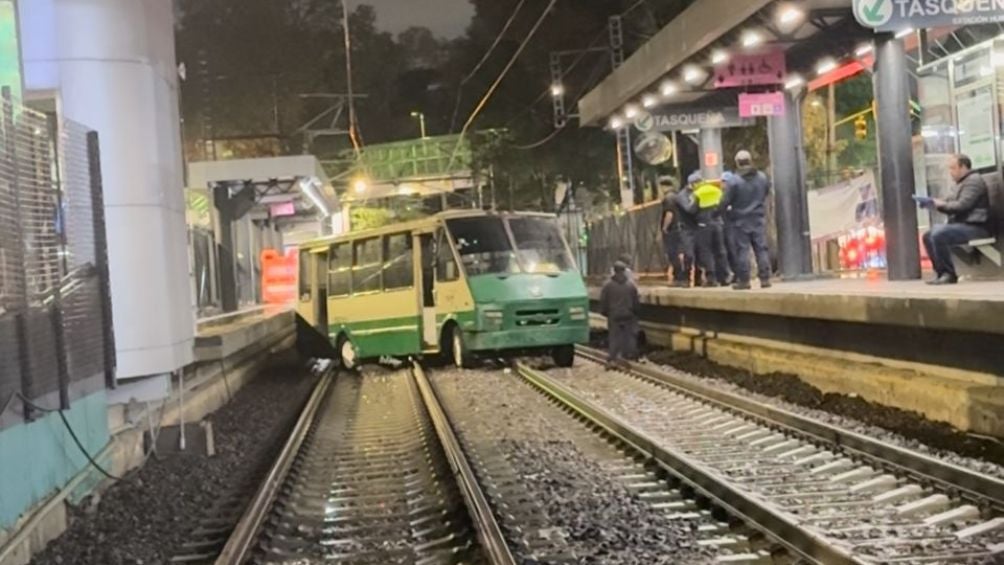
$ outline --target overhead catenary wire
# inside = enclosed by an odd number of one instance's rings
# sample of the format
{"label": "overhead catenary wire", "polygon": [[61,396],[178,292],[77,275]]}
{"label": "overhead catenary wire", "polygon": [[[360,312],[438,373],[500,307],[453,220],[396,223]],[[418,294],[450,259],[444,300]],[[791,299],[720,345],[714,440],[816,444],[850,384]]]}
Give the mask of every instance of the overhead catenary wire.
{"label": "overhead catenary wire", "polygon": [[519,150],[531,150],[544,145],[552,140],[560,133],[565,130],[566,126],[563,126],[559,128],[555,128],[552,132],[542,139],[532,143],[524,145],[513,145],[514,149]]}
{"label": "overhead catenary wire", "polygon": [[450,124],[450,133],[454,130],[462,98],[463,87],[475,76],[484,64],[485,64],[506,34],[527,0],[520,0],[507,20],[496,36],[493,42],[486,51],[482,57],[474,67],[460,82],[457,91],[455,105]]}
{"label": "overhead catenary wire", "polygon": [[[561,76],[562,80],[574,71],[601,39],[608,35],[608,29],[602,28],[593,38],[577,55],[568,68],[562,70]],[[507,128],[526,113],[532,113],[535,106],[550,95],[553,84],[549,85],[541,94],[522,111],[510,119],[506,124]],[[550,133],[547,137],[537,142],[523,145],[516,145],[515,148],[519,150],[530,150],[543,145],[552,140],[563,128],[558,128]],[[574,99],[573,106],[581,99],[600,67],[596,66],[590,74],[585,86]],[[635,0],[637,1],[618,15],[625,16],[647,3],[647,0]]]}
{"label": "overhead catenary wire", "polygon": [[[542,139],[532,143],[526,144],[519,144],[512,146],[517,150],[530,150],[538,148],[548,143],[557,137],[558,134],[565,130],[568,122],[560,128],[556,128],[550,133]],[[591,83],[598,71],[603,67],[599,64],[593,66],[594,68],[587,80],[582,86],[574,98],[573,105],[578,103],[588,89]]]}
{"label": "overhead catenary wire", "polygon": [[471,113],[460,132],[462,138],[466,132],[486,105],[514,65],[522,53],[536,34],[551,11],[557,0],[550,0],[548,4],[542,12],[535,23],[517,49],[507,64]]}
{"label": "overhead catenary wire", "polygon": [[469,116],[459,134],[456,145],[451,155],[447,170],[451,169],[467,132],[480,113],[490,100],[499,86],[508,74],[518,59],[540,28],[556,3],[556,0],[549,0],[549,2],[506,65],[481,99]]}

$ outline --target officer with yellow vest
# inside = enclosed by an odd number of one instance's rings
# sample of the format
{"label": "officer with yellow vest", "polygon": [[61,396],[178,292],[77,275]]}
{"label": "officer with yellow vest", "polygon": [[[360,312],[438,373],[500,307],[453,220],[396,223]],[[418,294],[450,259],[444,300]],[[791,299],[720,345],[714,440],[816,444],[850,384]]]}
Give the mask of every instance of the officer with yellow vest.
{"label": "officer with yellow vest", "polygon": [[682,209],[695,217],[697,225],[695,237],[695,254],[696,263],[703,272],[704,278],[703,287],[713,287],[727,284],[730,274],[728,264],[724,227],[721,211],[721,206],[724,196],[720,181],[706,180],[696,171],[688,179],[692,189],[691,196],[680,203]]}

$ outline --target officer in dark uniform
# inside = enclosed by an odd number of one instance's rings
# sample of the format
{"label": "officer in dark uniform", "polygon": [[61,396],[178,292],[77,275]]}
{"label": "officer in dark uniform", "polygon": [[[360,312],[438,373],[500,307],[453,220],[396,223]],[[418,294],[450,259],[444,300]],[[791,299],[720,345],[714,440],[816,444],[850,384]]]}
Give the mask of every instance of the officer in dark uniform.
{"label": "officer in dark uniform", "polygon": [[770,193],[770,182],[766,175],[754,167],[751,154],[743,149],[736,154],[736,174],[730,178],[722,205],[728,217],[728,223],[732,231],[732,241],[734,246],[736,279],[733,288],[737,290],[747,290],[751,288],[750,251],[754,252],[756,259],[761,288],[770,288],[771,268],[766,236],[766,225],[767,199]]}
{"label": "officer in dark uniform", "polygon": [[682,213],[679,208],[677,200],[679,193],[667,182],[663,185],[667,188],[662,201],[660,228],[661,242],[669,264],[668,280],[672,286],[684,288],[689,287],[693,260],[692,252],[689,256],[685,251]]}
{"label": "officer in dark uniform", "polygon": [[682,258],[683,275],[680,287],[689,288],[692,279],[695,286],[701,286],[701,275],[696,261],[697,249],[697,237],[699,229],[697,216],[698,208],[693,190],[695,185],[702,180],[700,173],[694,172],[688,178],[688,182],[676,195],[674,205],[678,215],[679,235]]}

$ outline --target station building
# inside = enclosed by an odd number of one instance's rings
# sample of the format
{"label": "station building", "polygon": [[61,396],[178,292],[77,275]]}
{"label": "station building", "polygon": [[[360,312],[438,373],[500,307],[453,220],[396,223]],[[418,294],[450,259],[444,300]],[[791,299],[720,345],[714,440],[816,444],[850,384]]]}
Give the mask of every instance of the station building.
{"label": "station building", "polygon": [[[693,3],[628,58],[578,103],[582,125],[607,127],[618,139],[624,205],[631,206],[639,200],[639,171],[646,159],[638,151],[659,145],[646,138],[665,134],[683,146],[687,136],[699,143],[697,158],[679,163],[680,172],[698,169],[714,178],[731,165],[732,156],[723,154],[722,129],[766,123],[769,142],[767,154],[757,156],[773,180],[779,270],[788,279],[825,271],[881,268],[891,280],[919,279],[924,261],[919,234],[945,217],[918,210],[912,195],[942,196],[952,184],[946,169],[950,155],[960,152],[971,156],[979,173],[997,172],[1001,165],[1001,10],[996,3],[972,2],[947,11],[926,9],[924,2],[827,0],[729,2],[712,0]],[[970,275],[998,278],[1002,243],[994,240],[977,247]],[[865,87],[868,100],[837,112],[851,95],[844,86],[852,82]],[[658,261],[658,253],[641,252],[648,260]],[[838,164],[836,154],[855,157]]]}

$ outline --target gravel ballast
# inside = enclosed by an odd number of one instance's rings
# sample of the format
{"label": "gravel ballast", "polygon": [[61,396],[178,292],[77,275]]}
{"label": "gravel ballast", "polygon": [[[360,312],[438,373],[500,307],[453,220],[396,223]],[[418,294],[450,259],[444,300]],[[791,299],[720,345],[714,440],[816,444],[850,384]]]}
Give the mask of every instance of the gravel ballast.
{"label": "gravel ballast", "polygon": [[90,565],[139,565],[167,563],[186,540],[186,536],[216,501],[236,486],[262,476],[282,445],[316,381],[316,377],[290,354],[277,357],[233,397],[229,403],[207,418],[213,425],[216,454],[212,457],[190,454],[152,458],[142,467],[133,471],[102,494],[100,500],[87,501],[71,511],[69,529],[32,560],[33,565],[73,564]]}
{"label": "gravel ballast", "polygon": [[[695,521],[671,520],[665,511],[659,511],[628,490],[618,477],[618,469],[629,463],[622,454],[569,415],[561,411],[513,375],[500,372],[443,370],[432,373],[431,379],[468,456],[483,462],[478,479],[488,484],[506,484],[506,494],[494,497],[496,509],[500,502],[517,506],[524,543],[548,539],[573,563],[620,564],[699,563],[712,561],[713,551],[699,546]],[[525,547],[513,549],[520,563],[557,563],[553,549],[532,556]],[[501,523],[503,529],[511,531],[512,524]]]}
{"label": "gravel ballast", "polygon": [[[757,375],[744,370],[719,364],[689,352],[676,352],[659,348],[648,348],[646,355],[649,362],[676,370],[679,376],[701,380],[701,384],[736,393],[794,412],[929,455],[991,475],[1004,479],[1004,444],[999,440],[967,434],[946,423],[933,421],[918,413],[878,404],[856,396],[823,392],[792,374],[776,373]],[[593,332],[591,346],[606,349],[606,332]]]}

